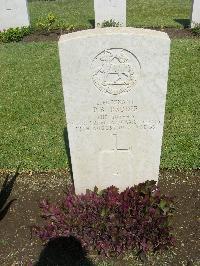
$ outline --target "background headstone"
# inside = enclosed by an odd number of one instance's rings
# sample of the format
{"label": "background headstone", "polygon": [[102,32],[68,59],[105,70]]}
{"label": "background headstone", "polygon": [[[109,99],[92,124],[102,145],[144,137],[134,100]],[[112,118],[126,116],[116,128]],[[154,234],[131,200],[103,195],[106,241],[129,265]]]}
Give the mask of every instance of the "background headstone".
{"label": "background headstone", "polygon": [[[191,27],[194,28],[196,26],[200,26],[200,4],[200,0],[193,0],[192,10],[191,21]],[[198,23],[199,25],[197,25]]]}
{"label": "background headstone", "polygon": [[117,23],[119,23],[119,26],[126,26],[126,0],[94,0],[95,20],[95,26],[97,27],[101,27],[103,22],[105,21],[109,21],[111,20]]}
{"label": "background headstone", "polygon": [[170,40],[166,33],[151,30],[127,28],[105,28],[79,32],[60,36],[59,47],[65,106],[74,181],[77,193],[85,192],[86,188],[93,189],[95,185],[101,189],[114,185],[122,189],[147,180],[158,180],[158,178],[163,129],[168,73],[170,46]]}
{"label": "background headstone", "polygon": [[0,0],[0,31],[4,30],[4,29],[20,27],[25,26],[29,26],[29,17],[28,13],[27,4],[26,0]]}

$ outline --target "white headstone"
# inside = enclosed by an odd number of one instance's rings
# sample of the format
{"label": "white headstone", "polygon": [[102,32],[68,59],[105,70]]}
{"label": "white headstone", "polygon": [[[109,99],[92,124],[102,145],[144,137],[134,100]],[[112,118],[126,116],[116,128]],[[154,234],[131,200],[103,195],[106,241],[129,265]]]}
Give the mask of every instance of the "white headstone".
{"label": "white headstone", "polygon": [[101,27],[103,22],[112,20],[113,21],[121,26],[125,27],[126,25],[126,0],[94,0],[95,20],[95,26],[97,27]]}
{"label": "white headstone", "polygon": [[194,28],[196,26],[200,26],[200,0],[193,0],[192,12],[191,21],[191,27]]}
{"label": "white headstone", "polygon": [[0,31],[7,30],[5,29],[12,28],[21,27],[30,25],[29,21],[29,17],[28,13],[27,4],[26,0],[0,0]]}
{"label": "white headstone", "polygon": [[77,193],[85,192],[87,188],[92,189],[96,186],[101,189],[114,185],[120,188],[121,190],[147,180],[158,180],[164,118],[168,73],[170,46],[170,39],[166,33],[151,30],[128,28],[104,28],[73,33],[61,36],[59,43],[59,48],[64,96],[65,107],[75,189]]}

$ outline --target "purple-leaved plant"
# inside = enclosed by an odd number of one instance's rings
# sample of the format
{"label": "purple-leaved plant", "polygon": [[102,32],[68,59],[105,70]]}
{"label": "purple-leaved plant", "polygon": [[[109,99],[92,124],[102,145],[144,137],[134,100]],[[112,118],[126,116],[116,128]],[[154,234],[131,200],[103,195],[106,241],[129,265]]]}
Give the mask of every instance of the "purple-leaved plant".
{"label": "purple-leaved plant", "polygon": [[169,224],[169,220],[173,210],[173,202],[172,198],[161,194],[159,188],[156,186],[154,181],[149,181],[130,188],[120,193],[117,187],[112,186],[102,191],[98,192],[97,188],[92,191],[87,190],[85,194],[75,195],[73,188],[69,189],[65,197],[61,202],[54,204],[50,204],[47,200],[43,200],[40,205],[42,212],[42,216],[45,220],[45,225],[41,227],[35,226],[34,229],[35,234],[40,237],[43,241],[47,241],[53,238],[72,235],[78,239],[87,251],[92,251],[105,256],[116,256],[135,248],[139,251],[146,252],[150,250],[153,251],[165,248],[173,244],[173,237],[171,234],[171,228]]}

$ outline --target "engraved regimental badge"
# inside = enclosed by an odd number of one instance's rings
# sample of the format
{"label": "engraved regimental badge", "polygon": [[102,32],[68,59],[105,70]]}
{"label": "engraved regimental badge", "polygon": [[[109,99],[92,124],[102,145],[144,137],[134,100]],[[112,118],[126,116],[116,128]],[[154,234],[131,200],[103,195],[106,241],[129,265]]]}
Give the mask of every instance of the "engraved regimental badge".
{"label": "engraved regimental badge", "polygon": [[124,49],[115,48],[111,48],[103,51],[95,57],[92,63],[92,69],[93,73],[92,78],[95,86],[102,92],[113,95],[118,95],[122,93],[127,92],[134,89],[136,83],[139,76],[140,70],[140,64],[138,60],[135,55],[128,51]]}

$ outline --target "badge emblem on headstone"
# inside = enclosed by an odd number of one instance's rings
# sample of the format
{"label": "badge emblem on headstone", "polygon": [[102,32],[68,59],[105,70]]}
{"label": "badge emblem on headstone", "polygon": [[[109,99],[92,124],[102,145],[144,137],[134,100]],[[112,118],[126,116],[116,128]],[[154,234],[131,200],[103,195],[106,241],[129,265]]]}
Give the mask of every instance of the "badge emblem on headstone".
{"label": "badge emblem on headstone", "polygon": [[92,78],[95,86],[101,91],[108,94],[117,95],[131,90],[134,88],[139,76],[140,70],[140,64],[138,60],[135,55],[128,51],[124,49],[115,48],[111,48],[103,51],[95,57],[92,63],[92,69],[93,73]]}

